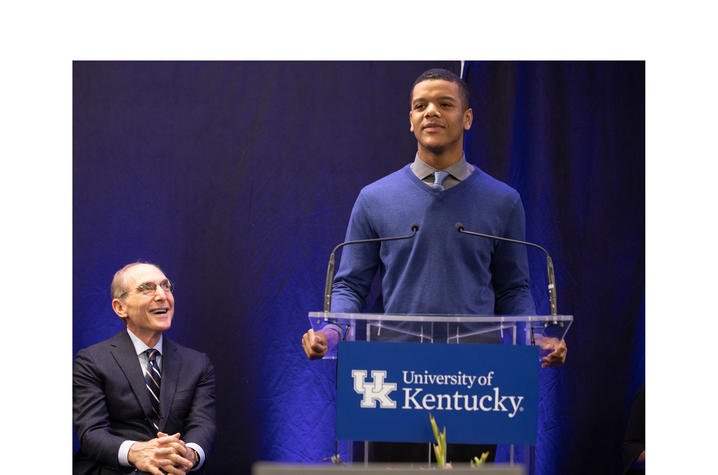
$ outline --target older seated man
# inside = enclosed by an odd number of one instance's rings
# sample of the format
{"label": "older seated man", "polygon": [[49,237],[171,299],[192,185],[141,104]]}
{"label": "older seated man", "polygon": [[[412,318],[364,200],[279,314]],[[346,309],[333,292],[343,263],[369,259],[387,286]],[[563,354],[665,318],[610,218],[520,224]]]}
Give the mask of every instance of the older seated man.
{"label": "older seated man", "polygon": [[109,339],[79,351],[73,365],[73,416],[75,429],[81,446],[74,458],[73,474],[116,474],[137,472],[155,474],[183,474],[193,470],[201,470],[214,444],[216,432],[215,413],[215,382],[213,365],[207,355],[182,346],[163,336],[163,332],[170,328],[174,312],[173,285],[159,267],[136,261],[117,271],[111,285],[112,309],[124,322],[127,328]]}

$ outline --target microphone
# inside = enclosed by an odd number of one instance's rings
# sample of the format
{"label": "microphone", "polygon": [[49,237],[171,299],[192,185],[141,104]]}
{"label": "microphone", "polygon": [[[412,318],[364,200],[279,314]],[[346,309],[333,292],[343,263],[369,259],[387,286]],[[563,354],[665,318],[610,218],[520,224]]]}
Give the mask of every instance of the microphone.
{"label": "microphone", "polygon": [[324,300],[324,312],[331,312],[331,291],[334,277],[335,257],[336,251],[343,246],[357,244],[409,239],[415,236],[419,228],[418,222],[411,225],[411,234],[403,236],[380,238],[376,238],[360,240],[348,241],[341,243],[334,248],[330,256],[328,265],[326,278]]}
{"label": "microphone", "polygon": [[485,234],[468,231],[466,231],[461,223],[457,222],[455,226],[456,230],[460,233],[487,238],[497,240],[505,241],[534,247],[544,252],[547,260],[548,286],[549,297],[551,313],[552,316],[557,315],[557,302],[554,269],[552,260],[548,252],[542,247],[536,244],[528,242],[501,237]]}

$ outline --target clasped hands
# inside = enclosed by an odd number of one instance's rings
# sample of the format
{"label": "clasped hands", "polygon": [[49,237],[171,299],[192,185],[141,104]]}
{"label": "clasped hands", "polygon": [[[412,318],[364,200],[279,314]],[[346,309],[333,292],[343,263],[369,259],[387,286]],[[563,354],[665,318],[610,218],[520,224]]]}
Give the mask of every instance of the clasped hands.
{"label": "clasped hands", "polygon": [[135,442],[131,447],[128,454],[128,461],[138,469],[156,475],[170,474],[177,475],[185,475],[194,465],[194,450],[186,446],[180,438],[180,433],[169,435],[158,431],[157,438],[144,442]]}

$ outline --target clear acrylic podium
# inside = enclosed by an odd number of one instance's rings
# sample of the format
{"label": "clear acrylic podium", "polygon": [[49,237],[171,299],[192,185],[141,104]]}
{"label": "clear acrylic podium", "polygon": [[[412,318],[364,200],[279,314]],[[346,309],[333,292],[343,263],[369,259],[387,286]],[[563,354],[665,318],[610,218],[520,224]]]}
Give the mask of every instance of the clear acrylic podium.
{"label": "clear acrylic podium", "polygon": [[[539,345],[546,339],[564,339],[573,321],[573,315],[532,315],[528,316],[466,315],[415,315],[315,312],[308,312],[310,323],[315,331],[329,324],[340,326],[344,333],[344,340],[353,341],[414,342],[422,343]],[[330,349],[324,357],[326,359],[337,359],[337,345]],[[509,463],[514,463],[515,455],[515,447],[510,445]],[[364,463],[368,463],[368,443],[364,441]],[[529,447],[525,447],[525,459],[527,463],[531,458]],[[529,463],[527,473],[533,473],[533,464]],[[539,359],[550,352],[541,350]],[[430,450],[427,448],[427,456],[430,461]],[[540,366],[540,360],[535,363]]]}
{"label": "clear acrylic podium", "polygon": [[[500,343],[518,345],[540,344],[542,338],[552,338],[563,339],[568,331],[574,316],[566,315],[499,316],[493,315],[421,315],[309,312],[309,321],[315,331],[329,324],[336,324],[344,330],[344,339],[350,341],[394,341],[428,343],[464,344],[468,343],[495,344]],[[332,359],[336,358],[336,346],[323,357]]]}

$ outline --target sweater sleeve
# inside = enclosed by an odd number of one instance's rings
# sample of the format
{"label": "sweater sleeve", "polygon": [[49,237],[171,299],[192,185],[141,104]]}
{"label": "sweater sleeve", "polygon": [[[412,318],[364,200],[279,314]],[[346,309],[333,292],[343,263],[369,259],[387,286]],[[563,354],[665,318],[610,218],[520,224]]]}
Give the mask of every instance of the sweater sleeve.
{"label": "sweater sleeve", "polygon": [[[526,315],[535,314],[535,307],[529,286],[529,271],[525,245],[506,242],[497,243],[491,264],[492,280],[495,292],[495,315]],[[524,209],[520,198],[517,194],[506,222],[505,232],[501,236],[517,240],[525,240],[525,218]]]}
{"label": "sweater sleeve", "polygon": [[[332,288],[332,311],[347,313],[362,311],[365,305],[366,298],[370,291],[372,282],[377,271],[380,260],[378,243],[365,243],[345,246],[342,250],[340,264]],[[368,201],[362,191],[358,197],[353,207],[346,234],[346,240],[356,240],[376,238],[378,235],[371,224],[371,211]]]}

